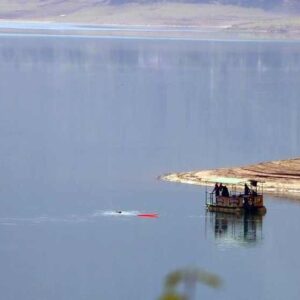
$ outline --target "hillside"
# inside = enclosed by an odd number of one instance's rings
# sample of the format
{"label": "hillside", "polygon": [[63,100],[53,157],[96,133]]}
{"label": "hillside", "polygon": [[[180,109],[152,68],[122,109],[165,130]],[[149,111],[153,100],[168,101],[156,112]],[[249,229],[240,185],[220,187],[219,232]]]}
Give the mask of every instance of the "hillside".
{"label": "hillside", "polygon": [[[21,14],[30,14],[34,15],[34,11],[46,10],[50,8],[55,12],[55,6],[57,11],[64,7],[70,12],[90,7],[96,7],[100,5],[113,5],[136,4],[150,5],[152,4],[165,3],[210,4],[216,4],[238,6],[247,7],[262,8],[267,10],[288,11],[294,12],[300,8],[300,4],[298,0],[170,0],[166,1],[160,0],[98,0],[79,0],[75,1],[71,0],[26,0],[28,1],[20,0],[2,0],[0,6],[0,11],[8,17],[17,16]],[[44,11],[44,15],[50,11]]]}
{"label": "hillside", "polygon": [[[168,36],[182,36],[196,38],[200,37],[196,31],[211,30],[217,30],[223,33],[240,33],[264,38],[265,37],[291,39],[300,39],[300,17],[297,13],[299,6],[299,1],[291,0],[256,0],[252,1],[246,0],[221,0],[217,1],[203,0],[179,1],[149,1],[137,0],[133,2],[125,0],[76,0],[2,0],[0,4],[0,15],[1,31],[7,32],[3,21],[18,22],[30,21],[39,22],[74,23],[102,25],[106,24],[123,25],[162,26],[195,27],[194,33],[168,33]],[[120,35],[126,33],[114,32],[104,32],[98,34]],[[125,34],[141,35],[134,30]]]}
{"label": "hillside", "polygon": [[[268,193],[280,195],[285,195],[289,197],[300,199],[300,158],[295,158],[295,159],[272,161],[240,167],[223,168],[217,169],[199,171],[168,174],[161,176],[160,179],[167,181],[191,184],[200,185],[206,185],[207,180],[218,177],[224,177],[237,178],[242,180],[255,180],[264,182],[264,191]],[[242,190],[243,185],[239,186]],[[212,186],[214,183],[210,183]]]}

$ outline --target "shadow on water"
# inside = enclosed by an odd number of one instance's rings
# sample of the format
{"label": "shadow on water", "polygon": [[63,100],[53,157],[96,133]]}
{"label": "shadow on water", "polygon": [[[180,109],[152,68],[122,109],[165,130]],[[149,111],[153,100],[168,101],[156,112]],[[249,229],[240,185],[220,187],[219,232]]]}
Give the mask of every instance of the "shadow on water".
{"label": "shadow on water", "polygon": [[263,240],[263,216],[258,214],[229,214],[218,212],[207,212],[205,222],[206,235],[213,233],[214,238],[219,245],[224,247],[229,246],[250,246],[255,245]]}

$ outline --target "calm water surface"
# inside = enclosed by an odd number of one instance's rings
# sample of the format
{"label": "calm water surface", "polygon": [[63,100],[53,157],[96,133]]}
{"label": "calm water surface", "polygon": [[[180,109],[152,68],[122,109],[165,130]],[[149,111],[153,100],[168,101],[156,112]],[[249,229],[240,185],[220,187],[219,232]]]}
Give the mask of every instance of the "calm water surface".
{"label": "calm water surface", "polygon": [[[158,182],[155,177],[166,172],[236,165],[299,156],[300,140],[300,43],[246,42],[211,42],[147,40],[61,38],[40,37],[2,37],[0,41],[0,281],[1,299],[11,300],[56,299],[156,300],[162,291],[164,278],[167,273],[181,267],[198,267],[219,275],[223,280],[223,287],[217,290],[199,286],[197,290],[197,299],[290,299],[299,299],[300,252],[299,228],[300,224],[300,202],[277,198],[266,197],[267,215],[260,218],[207,214],[204,209],[204,189],[197,187]],[[160,213],[159,219],[141,219],[134,216],[114,216],[108,212],[118,210]]]}

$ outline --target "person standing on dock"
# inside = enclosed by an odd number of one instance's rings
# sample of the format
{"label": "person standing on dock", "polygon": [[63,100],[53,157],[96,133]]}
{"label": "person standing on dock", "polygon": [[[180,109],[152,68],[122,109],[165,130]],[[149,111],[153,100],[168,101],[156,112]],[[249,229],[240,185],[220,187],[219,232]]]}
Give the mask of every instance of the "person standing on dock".
{"label": "person standing on dock", "polygon": [[216,199],[220,194],[220,188],[218,184],[219,183],[216,183],[214,188],[212,192],[215,193]]}
{"label": "person standing on dock", "polygon": [[227,186],[223,186],[222,191],[222,196],[225,197],[229,197],[229,192]]}
{"label": "person standing on dock", "polygon": [[223,188],[223,187],[222,183],[220,183],[219,188],[219,192],[221,195]]}
{"label": "person standing on dock", "polygon": [[250,189],[246,183],[245,182],[244,189],[244,195],[249,195],[250,193]]}

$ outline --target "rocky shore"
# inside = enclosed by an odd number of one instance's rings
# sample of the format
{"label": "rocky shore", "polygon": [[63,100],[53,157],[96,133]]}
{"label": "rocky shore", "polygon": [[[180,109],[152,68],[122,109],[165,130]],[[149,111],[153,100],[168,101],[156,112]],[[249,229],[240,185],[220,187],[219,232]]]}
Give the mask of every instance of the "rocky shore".
{"label": "rocky shore", "polygon": [[[198,185],[213,185],[214,183],[208,183],[206,182],[217,177],[236,178],[242,181],[255,180],[263,182],[264,193],[266,193],[285,196],[291,198],[300,199],[300,158],[293,158],[295,159],[282,160],[265,162],[239,167],[223,168],[190,172],[186,172],[167,174],[160,177],[161,180]],[[243,183],[238,186],[241,190],[243,187]]]}

